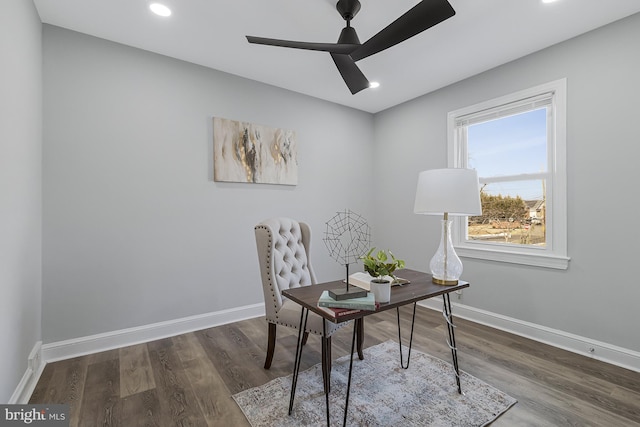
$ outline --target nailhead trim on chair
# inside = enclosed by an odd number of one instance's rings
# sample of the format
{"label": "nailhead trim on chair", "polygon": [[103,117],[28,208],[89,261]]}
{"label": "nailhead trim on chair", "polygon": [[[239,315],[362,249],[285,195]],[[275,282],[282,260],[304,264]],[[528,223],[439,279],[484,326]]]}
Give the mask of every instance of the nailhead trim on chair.
{"label": "nailhead trim on chair", "polygon": [[[289,327],[296,329],[298,328],[298,324],[292,324],[279,321],[273,322],[269,321],[269,323],[273,323]],[[311,334],[323,336],[323,331],[318,331],[314,329],[310,329],[308,326],[307,329]]]}
{"label": "nailhead trim on chair", "polygon": [[[267,261],[266,266],[268,274],[268,281],[271,292],[273,305],[276,312],[276,317],[278,317],[276,293],[274,284],[271,279],[271,264],[268,260],[272,259],[272,252],[271,250],[273,239],[272,233],[270,228],[262,225],[259,225],[255,227],[266,230],[268,236],[268,240]],[[298,329],[298,325],[291,325],[287,323],[279,322],[278,321],[274,322],[267,319],[270,323],[280,324]]]}
{"label": "nailhead trim on chair", "polygon": [[[268,274],[269,287],[270,287],[274,309],[277,309],[277,303],[274,286],[271,280],[270,263],[267,261],[266,267]],[[269,239],[268,242],[267,260],[269,260],[272,256],[271,250],[272,238],[272,234],[270,228],[262,225],[258,225],[254,228],[266,230]]]}

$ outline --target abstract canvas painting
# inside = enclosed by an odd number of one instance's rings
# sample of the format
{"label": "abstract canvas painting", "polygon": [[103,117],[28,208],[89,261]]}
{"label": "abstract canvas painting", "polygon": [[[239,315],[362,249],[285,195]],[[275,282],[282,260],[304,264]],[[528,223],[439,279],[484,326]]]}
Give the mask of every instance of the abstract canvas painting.
{"label": "abstract canvas painting", "polygon": [[297,144],[295,131],[288,130],[215,117],[213,121],[214,157],[214,181],[238,182],[297,185],[298,166],[297,157]]}

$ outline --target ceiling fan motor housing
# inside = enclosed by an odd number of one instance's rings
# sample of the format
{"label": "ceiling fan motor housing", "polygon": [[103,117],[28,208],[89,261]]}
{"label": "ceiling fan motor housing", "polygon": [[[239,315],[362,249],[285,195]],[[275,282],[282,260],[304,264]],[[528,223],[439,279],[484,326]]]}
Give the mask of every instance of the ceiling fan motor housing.
{"label": "ceiling fan motor housing", "polygon": [[357,35],[356,31],[353,27],[347,26],[342,29],[338,42],[340,44],[348,44],[359,45],[361,44]]}

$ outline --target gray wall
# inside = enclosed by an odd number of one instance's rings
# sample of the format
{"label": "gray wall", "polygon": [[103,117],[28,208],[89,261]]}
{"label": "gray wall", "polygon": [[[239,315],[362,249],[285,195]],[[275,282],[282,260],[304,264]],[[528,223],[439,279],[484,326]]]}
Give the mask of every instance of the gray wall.
{"label": "gray wall", "polygon": [[[254,224],[267,217],[285,215],[305,220],[313,228],[312,259],[320,280],[332,279],[344,270],[329,257],[322,240],[325,224],[339,209],[349,208],[368,217],[374,208],[367,188],[372,173],[373,115],[180,61],[51,26],[44,25],[43,266],[43,341],[47,343],[263,302],[253,231]],[[214,116],[297,130],[299,148],[299,185],[287,186],[222,183],[212,182],[212,120]]]}
{"label": "gray wall", "polygon": [[376,158],[378,165],[390,165],[376,175],[383,194],[390,194],[395,189],[402,189],[385,202],[385,206],[396,205],[398,209],[385,209],[385,218],[377,218],[374,224],[380,232],[379,239],[409,261],[411,267],[428,270],[428,261],[437,248],[439,227],[437,218],[412,215],[418,171],[447,165],[446,115],[450,111],[557,79],[566,77],[568,86],[568,246],[571,259],[569,269],[562,271],[467,259],[463,259],[465,270],[462,277],[472,282],[472,287],[464,292],[461,303],[476,308],[634,350],[640,352],[640,337],[638,333],[640,290],[633,271],[638,255],[637,184],[640,180],[638,137],[638,114],[640,55],[640,14],[626,19],[557,45],[378,114],[375,118]]}
{"label": "gray wall", "polygon": [[42,49],[40,21],[32,2],[23,0],[4,0],[0,17],[0,293],[0,335],[3,344],[0,353],[0,403],[7,403],[27,368],[27,359],[32,348],[41,338],[41,220],[42,86]]}

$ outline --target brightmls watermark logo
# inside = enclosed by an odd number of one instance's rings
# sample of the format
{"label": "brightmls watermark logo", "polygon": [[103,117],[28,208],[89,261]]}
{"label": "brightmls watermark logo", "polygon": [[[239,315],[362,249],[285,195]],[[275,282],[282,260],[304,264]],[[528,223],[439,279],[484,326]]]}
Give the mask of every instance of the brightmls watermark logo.
{"label": "brightmls watermark logo", "polygon": [[40,427],[69,427],[69,405],[51,404],[52,405],[40,404],[38,405],[0,405],[0,427],[5,427],[24,426],[28,425]]}

